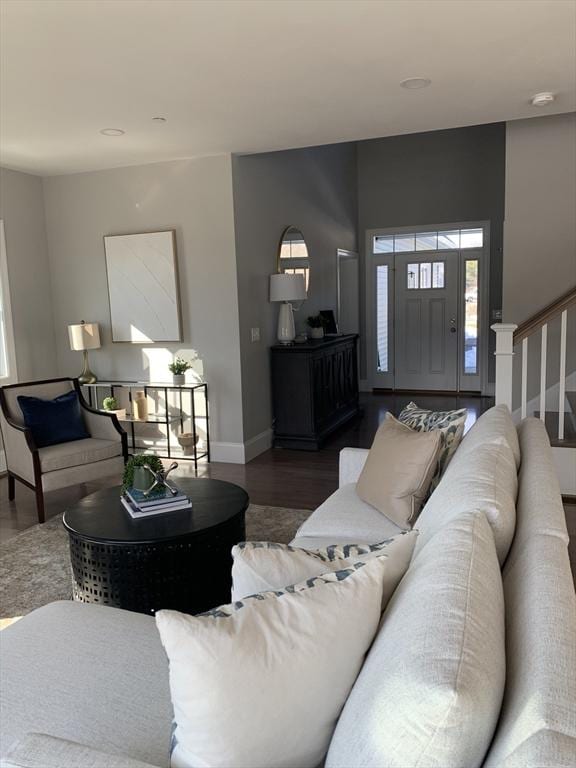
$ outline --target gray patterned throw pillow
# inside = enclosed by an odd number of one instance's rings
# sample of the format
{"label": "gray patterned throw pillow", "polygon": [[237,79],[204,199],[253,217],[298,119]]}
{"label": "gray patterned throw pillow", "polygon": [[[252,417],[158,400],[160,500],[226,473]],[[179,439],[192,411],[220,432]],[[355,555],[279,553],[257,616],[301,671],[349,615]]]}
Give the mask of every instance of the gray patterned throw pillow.
{"label": "gray patterned throw pillow", "polygon": [[431,484],[433,490],[438,484],[447,466],[458,446],[463,436],[467,412],[466,408],[449,411],[437,412],[418,407],[414,402],[410,402],[400,413],[398,420],[416,431],[424,432],[434,430],[439,430],[441,434],[441,449],[438,461],[438,469]]}

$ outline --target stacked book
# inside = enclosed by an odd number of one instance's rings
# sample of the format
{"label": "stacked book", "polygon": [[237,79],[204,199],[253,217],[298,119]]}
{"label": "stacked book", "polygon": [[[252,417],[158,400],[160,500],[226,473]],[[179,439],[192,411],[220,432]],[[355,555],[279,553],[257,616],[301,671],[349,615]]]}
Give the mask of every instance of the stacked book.
{"label": "stacked book", "polygon": [[121,497],[122,503],[129,513],[134,518],[139,518],[180,510],[190,509],[192,505],[190,499],[180,491],[174,496],[169,489],[165,487],[146,495],[142,491],[131,488],[126,490]]}

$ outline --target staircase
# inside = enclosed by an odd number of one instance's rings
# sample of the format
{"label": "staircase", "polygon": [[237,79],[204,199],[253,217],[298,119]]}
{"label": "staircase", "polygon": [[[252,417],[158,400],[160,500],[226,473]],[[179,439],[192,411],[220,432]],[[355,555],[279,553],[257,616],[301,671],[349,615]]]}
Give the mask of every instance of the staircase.
{"label": "staircase", "polygon": [[[519,326],[512,324],[498,324],[490,326],[496,332],[496,403],[506,403],[517,419],[533,415],[544,421],[552,447],[563,494],[571,496],[576,495],[576,392],[573,387],[576,376],[573,354],[576,350],[576,286]],[[514,356],[519,356],[521,365],[515,365]],[[529,398],[536,384],[535,397]]]}

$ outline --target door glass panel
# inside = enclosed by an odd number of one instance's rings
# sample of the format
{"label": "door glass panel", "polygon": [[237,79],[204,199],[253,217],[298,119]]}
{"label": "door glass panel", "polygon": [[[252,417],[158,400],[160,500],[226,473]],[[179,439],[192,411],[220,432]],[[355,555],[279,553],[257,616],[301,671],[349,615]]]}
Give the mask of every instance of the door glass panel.
{"label": "door glass panel", "polygon": [[438,249],[458,249],[460,246],[460,230],[453,230],[451,231],[444,231],[438,232]]}
{"label": "door glass panel", "polygon": [[388,235],[384,236],[377,236],[373,238],[373,253],[389,253],[393,252],[394,248],[394,235]]}
{"label": "door glass panel", "polygon": [[467,374],[478,374],[478,260],[465,260],[465,328],[464,351],[464,372]]}
{"label": "door glass panel", "polygon": [[376,269],[376,326],[377,348],[377,370],[379,373],[388,372],[389,368],[388,363],[388,265],[378,265]]}
{"label": "door glass panel", "polygon": [[461,230],[461,248],[467,248],[482,247],[483,243],[483,230],[481,229],[465,229]]}
{"label": "door glass panel", "polygon": [[419,286],[419,264],[407,264],[407,289],[417,289]]}
{"label": "door glass panel", "polygon": [[438,232],[430,232],[428,233],[424,233],[416,234],[416,251],[427,250],[436,250],[437,248]]}
{"label": "door glass panel", "polygon": [[420,288],[422,289],[431,288],[431,276],[432,266],[430,262],[424,262],[420,264]]}
{"label": "door glass panel", "polygon": [[445,287],[444,280],[444,262],[434,262],[432,266],[432,288],[442,289]]}
{"label": "door glass panel", "polygon": [[415,250],[415,234],[409,234],[407,235],[395,235],[394,245],[394,249],[396,253],[401,252],[409,252]]}

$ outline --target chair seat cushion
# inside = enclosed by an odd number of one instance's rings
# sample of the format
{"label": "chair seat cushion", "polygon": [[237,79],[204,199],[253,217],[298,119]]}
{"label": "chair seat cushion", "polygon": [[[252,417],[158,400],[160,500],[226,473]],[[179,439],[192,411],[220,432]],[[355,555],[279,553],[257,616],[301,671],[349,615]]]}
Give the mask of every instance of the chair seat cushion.
{"label": "chair seat cushion", "polygon": [[303,524],[297,532],[295,542],[301,538],[320,538],[329,543],[366,543],[375,544],[400,533],[402,529],[396,525],[371,505],[361,500],[356,492],[356,483],[350,483],[342,486],[329,497]]}
{"label": "chair seat cushion", "polygon": [[80,440],[48,446],[39,450],[41,468],[44,473],[65,469],[76,466],[93,463],[121,455],[122,451],[122,445],[120,440],[106,440],[94,438],[88,438]]}
{"label": "chair seat cushion", "polygon": [[2,725],[1,752],[5,754],[28,733],[36,732],[83,744],[94,749],[125,756],[165,768],[169,765],[169,750],[172,716],[167,659],[152,617],[108,607],[63,601],[46,605],[0,632],[0,721]]}

